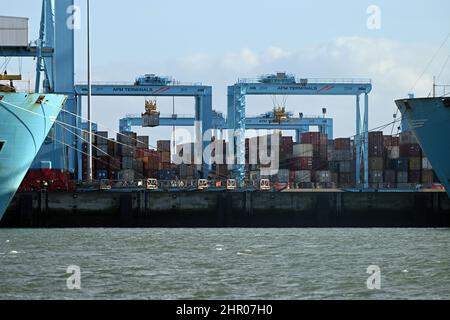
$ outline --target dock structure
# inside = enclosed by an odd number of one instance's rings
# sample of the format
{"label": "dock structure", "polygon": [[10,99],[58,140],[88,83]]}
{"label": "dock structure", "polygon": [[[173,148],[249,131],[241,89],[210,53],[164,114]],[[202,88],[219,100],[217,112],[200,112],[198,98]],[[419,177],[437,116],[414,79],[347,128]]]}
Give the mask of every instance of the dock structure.
{"label": "dock structure", "polygon": [[277,227],[281,228],[306,227],[450,227],[450,200],[445,192],[401,192],[397,193],[324,191],[320,192],[198,192],[150,192],[145,190],[130,192],[99,191],[79,193],[62,192],[58,193],[23,193],[16,196],[0,225],[2,227],[189,227]]}

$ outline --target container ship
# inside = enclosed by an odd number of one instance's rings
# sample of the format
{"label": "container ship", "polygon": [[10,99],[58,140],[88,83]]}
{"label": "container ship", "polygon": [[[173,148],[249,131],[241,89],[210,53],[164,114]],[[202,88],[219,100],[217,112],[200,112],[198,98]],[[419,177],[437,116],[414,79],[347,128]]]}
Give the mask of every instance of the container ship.
{"label": "container ship", "polygon": [[397,100],[396,103],[406,121],[416,137],[422,148],[427,155],[440,181],[444,185],[449,196],[450,196],[450,98],[438,97],[440,98],[417,98]]}
{"label": "container ship", "polygon": [[13,87],[9,86],[0,85],[0,219],[2,218],[9,204],[26,174],[61,110],[66,100],[66,96],[53,94],[27,93],[18,93]]}

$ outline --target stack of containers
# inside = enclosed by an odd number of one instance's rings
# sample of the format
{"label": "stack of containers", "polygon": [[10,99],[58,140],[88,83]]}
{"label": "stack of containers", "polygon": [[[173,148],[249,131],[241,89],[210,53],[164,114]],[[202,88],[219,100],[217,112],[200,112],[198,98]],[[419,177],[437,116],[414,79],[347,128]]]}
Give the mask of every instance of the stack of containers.
{"label": "stack of containers", "polygon": [[144,156],[140,159],[143,163],[143,169],[144,173],[143,175],[148,178],[155,178],[157,177],[160,163],[159,155],[157,151],[153,150],[147,150],[144,154]]}
{"label": "stack of containers", "polygon": [[318,171],[324,171],[328,170],[328,144],[327,135],[323,134],[319,132],[310,132],[302,134],[301,139],[302,144],[313,144],[313,170]]}
{"label": "stack of containers", "polygon": [[425,186],[426,186],[430,187],[434,182],[434,172],[432,168],[431,164],[426,156],[425,155],[422,159],[422,176],[421,183]]}
{"label": "stack of containers", "polygon": [[171,141],[169,140],[160,140],[158,141],[157,142],[157,151],[159,155],[160,161],[159,171],[160,170],[166,170],[171,169]]}
{"label": "stack of containers", "polygon": [[293,147],[293,153],[290,165],[291,172],[294,172],[293,177],[294,181],[293,182],[297,184],[299,188],[311,188],[313,179],[313,144],[294,144]]}
{"label": "stack of containers", "polygon": [[292,158],[293,154],[293,139],[291,136],[285,137],[281,136],[280,138],[279,155],[279,168],[282,169],[290,169],[290,159]]}
{"label": "stack of containers", "polygon": [[397,173],[398,159],[400,158],[399,143],[399,138],[391,136],[384,136],[385,161],[384,180],[385,185],[390,188],[395,188],[397,181]]}
{"label": "stack of containers", "polygon": [[110,175],[110,156],[108,152],[108,132],[102,131],[96,133],[94,141],[93,154],[95,158],[94,161],[94,165],[95,171],[94,178],[98,180],[105,179],[109,179]]}
{"label": "stack of containers", "polygon": [[[400,134],[400,159],[407,159],[409,164],[408,171],[408,183],[413,184],[421,184],[422,159],[422,155],[421,148],[412,132],[405,132]],[[402,183],[401,181],[397,183]]]}
{"label": "stack of containers", "polygon": [[133,132],[125,132],[117,135],[117,139],[119,143],[118,154],[121,160],[121,170],[118,174],[119,181],[121,177],[125,180],[134,180],[135,175],[133,169],[134,155],[136,147],[137,138],[137,134]]}
{"label": "stack of containers", "polygon": [[338,184],[341,187],[349,187],[354,185],[355,177],[355,164],[353,160],[352,144],[350,138],[343,138],[339,139],[334,139],[334,149],[331,155],[331,160],[330,164],[334,169],[336,173],[336,177],[334,182]]}
{"label": "stack of containers", "polygon": [[378,188],[383,183],[384,165],[384,139],[383,132],[370,132],[369,135],[369,184],[373,187]]}

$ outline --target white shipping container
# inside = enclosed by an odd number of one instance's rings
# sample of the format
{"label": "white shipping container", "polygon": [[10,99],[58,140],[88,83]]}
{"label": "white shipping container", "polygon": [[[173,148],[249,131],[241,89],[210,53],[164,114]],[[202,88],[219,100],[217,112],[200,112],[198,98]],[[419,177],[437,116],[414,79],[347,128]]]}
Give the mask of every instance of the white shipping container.
{"label": "white shipping container", "polygon": [[0,46],[11,47],[28,47],[28,18],[0,16]]}
{"label": "white shipping container", "polygon": [[293,146],[293,157],[313,157],[313,145],[311,144],[297,144]]}
{"label": "white shipping container", "polygon": [[422,168],[426,170],[431,170],[433,169],[431,164],[428,158],[424,157],[423,159],[422,157]]}
{"label": "white shipping container", "polygon": [[388,159],[399,159],[400,155],[400,150],[399,146],[391,146],[386,148],[387,152],[387,155]]}

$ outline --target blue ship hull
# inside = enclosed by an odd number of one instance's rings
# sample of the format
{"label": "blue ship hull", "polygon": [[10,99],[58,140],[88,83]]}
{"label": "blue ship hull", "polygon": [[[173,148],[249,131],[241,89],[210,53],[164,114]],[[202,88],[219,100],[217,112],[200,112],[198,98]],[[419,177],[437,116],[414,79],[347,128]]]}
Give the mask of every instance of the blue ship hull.
{"label": "blue ship hull", "polygon": [[62,95],[48,94],[8,93],[4,92],[0,92],[0,219],[2,218],[9,204],[25,176],[42,144],[46,138],[65,102],[66,96]]}
{"label": "blue ship hull", "polygon": [[402,113],[403,117],[407,122],[411,129],[414,133],[422,148],[429,159],[434,170],[441,182],[445,187],[450,198],[450,98],[418,98],[416,99],[407,99],[395,101],[398,107]]}

